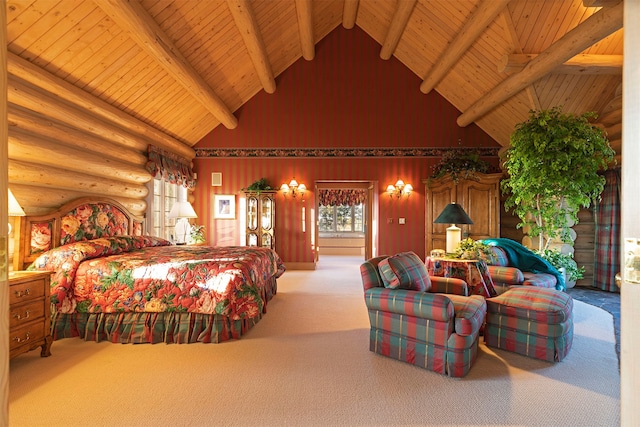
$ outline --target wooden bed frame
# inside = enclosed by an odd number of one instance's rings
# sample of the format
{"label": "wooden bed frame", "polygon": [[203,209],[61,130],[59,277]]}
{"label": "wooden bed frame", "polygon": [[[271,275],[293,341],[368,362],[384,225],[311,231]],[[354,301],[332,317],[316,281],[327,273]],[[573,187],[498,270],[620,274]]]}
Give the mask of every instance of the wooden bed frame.
{"label": "wooden bed frame", "polygon": [[141,235],[145,232],[146,218],[130,213],[124,205],[114,199],[106,198],[102,198],[85,197],[70,201],[51,213],[37,216],[28,216],[21,218],[20,231],[20,239],[16,242],[16,247],[14,257],[14,269],[18,270],[22,270],[29,266],[44,250],[39,247],[34,241],[34,233],[40,228],[44,227],[50,231],[50,244],[47,250],[60,246],[61,240],[62,218],[68,215],[77,208],[86,205],[98,204],[111,205],[122,213],[127,219],[128,224],[126,234],[132,234]]}

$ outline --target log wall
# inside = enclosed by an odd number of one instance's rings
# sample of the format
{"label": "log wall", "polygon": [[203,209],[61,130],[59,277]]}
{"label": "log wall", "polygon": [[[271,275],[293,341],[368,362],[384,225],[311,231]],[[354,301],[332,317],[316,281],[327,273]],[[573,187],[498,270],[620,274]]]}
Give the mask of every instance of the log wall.
{"label": "log wall", "polygon": [[147,146],[152,144],[191,160],[195,157],[195,152],[189,146],[126,114],[112,106],[12,54],[8,54],[8,74],[8,183],[14,194],[28,215],[38,214],[50,211],[75,198],[86,196],[109,196],[120,202],[134,214],[143,215],[147,207],[148,183],[153,177],[145,170]]}

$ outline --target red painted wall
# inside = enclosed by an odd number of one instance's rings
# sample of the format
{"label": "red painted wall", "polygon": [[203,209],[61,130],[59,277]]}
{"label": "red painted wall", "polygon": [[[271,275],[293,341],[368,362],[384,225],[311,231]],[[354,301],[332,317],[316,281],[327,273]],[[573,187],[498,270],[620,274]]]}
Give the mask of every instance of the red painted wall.
{"label": "red painted wall", "polygon": [[[277,91],[270,95],[261,91],[235,113],[239,120],[239,126],[231,131],[219,125],[193,148],[262,148],[451,147],[500,147],[495,141],[475,125],[460,129],[455,122],[460,112],[435,92],[425,95],[418,90],[421,80],[394,58],[386,61],[379,58],[380,46],[359,28],[349,30],[339,27],[316,45],[316,58],[312,61],[299,60],[277,77]],[[240,189],[263,177],[275,188],[294,177],[310,189],[303,201],[277,196],[276,249],[285,262],[313,263],[311,210],[315,208],[314,183],[319,180],[353,180],[377,182],[380,193],[399,178],[413,185],[415,192],[409,199],[392,200],[386,195],[380,195],[379,254],[389,254],[411,249],[424,258],[424,180],[428,178],[439,158],[411,157],[382,157],[360,158],[347,157],[255,158],[197,158],[193,161],[199,177],[194,206],[199,216],[198,223],[206,225],[209,244],[219,245],[241,244],[243,194]],[[212,201],[216,194],[237,194],[238,213],[235,220],[213,220]],[[222,172],[223,187],[210,187],[211,172]],[[306,231],[302,230],[302,206],[306,209]],[[406,217],[406,225],[397,224],[398,217]],[[387,224],[387,218],[393,218],[393,224]]]}

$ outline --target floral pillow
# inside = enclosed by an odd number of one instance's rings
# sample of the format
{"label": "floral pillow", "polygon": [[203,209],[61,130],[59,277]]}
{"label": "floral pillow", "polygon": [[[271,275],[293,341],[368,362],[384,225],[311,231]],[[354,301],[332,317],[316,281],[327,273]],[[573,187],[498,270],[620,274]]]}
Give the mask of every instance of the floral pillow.
{"label": "floral pillow", "polygon": [[378,268],[385,287],[392,289],[404,289],[425,292],[430,290],[431,286],[431,282],[424,262],[413,252],[403,252],[380,261]]}

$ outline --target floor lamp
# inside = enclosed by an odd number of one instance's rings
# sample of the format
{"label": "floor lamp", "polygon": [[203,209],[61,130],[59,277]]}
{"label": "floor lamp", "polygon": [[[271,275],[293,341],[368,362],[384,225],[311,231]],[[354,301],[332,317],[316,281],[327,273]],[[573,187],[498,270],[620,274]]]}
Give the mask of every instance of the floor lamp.
{"label": "floor lamp", "polygon": [[473,223],[460,204],[452,202],[444,208],[440,214],[434,221],[434,223],[441,224],[451,224],[451,226],[446,229],[446,253],[454,253],[461,240],[461,229],[455,225],[458,224],[473,224]]}

